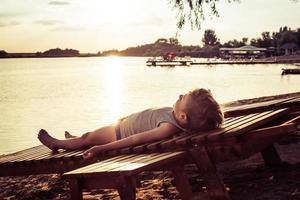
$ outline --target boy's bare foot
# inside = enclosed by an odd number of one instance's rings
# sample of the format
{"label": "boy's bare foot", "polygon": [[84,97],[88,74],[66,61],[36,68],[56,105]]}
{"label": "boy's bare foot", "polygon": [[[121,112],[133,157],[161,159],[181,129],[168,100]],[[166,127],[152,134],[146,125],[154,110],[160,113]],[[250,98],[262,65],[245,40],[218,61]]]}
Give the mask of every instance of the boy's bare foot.
{"label": "boy's bare foot", "polygon": [[56,145],[57,139],[54,138],[50,136],[46,130],[42,129],[39,131],[38,138],[42,144],[46,146],[54,152],[57,152],[58,151],[58,147]]}
{"label": "boy's bare foot", "polygon": [[68,139],[72,138],[76,138],[77,137],[72,135],[67,131],[65,131],[65,138]]}

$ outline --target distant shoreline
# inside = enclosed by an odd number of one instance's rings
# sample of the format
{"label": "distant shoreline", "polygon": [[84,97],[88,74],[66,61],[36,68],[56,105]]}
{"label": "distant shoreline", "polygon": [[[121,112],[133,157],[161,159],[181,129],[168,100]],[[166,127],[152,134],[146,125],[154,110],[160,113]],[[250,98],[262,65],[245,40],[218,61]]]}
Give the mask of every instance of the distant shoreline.
{"label": "distant shoreline", "polygon": [[[76,58],[95,57],[109,57],[107,56],[102,56],[104,55],[85,53],[87,54],[82,54],[74,56],[73,55],[71,56],[64,55],[60,56],[38,56],[34,53],[13,53],[6,57],[0,57],[0,59],[13,59],[18,58],[16,59],[23,58],[73,58],[78,57]],[[256,59],[254,60],[257,62],[261,61],[262,63],[273,64],[292,63],[300,63],[300,55],[286,55],[282,56],[275,56],[266,58]],[[119,57],[150,57],[148,56],[137,56],[139,55],[134,56],[120,55],[116,55]],[[202,58],[200,57],[192,57],[195,58]]]}
{"label": "distant shoreline", "polygon": [[60,55],[54,56],[37,56],[36,53],[8,53],[8,56],[6,57],[0,57],[0,59],[4,59],[21,58],[59,58],[76,57],[105,57],[97,54],[89,54],[91,53],[76,55],[77,56],[72,55],[68,56],[69,55],[64,55],[58,56]]}

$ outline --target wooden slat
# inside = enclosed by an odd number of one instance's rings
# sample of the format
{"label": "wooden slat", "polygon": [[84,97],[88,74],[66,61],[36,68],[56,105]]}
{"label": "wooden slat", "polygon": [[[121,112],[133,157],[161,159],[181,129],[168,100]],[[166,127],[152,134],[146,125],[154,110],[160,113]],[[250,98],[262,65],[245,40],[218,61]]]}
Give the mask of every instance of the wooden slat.
{"label": "wooden slat", "polygon": [[81,156],[83,154],[84,150],[65,151],[64,150],[57,153],[51,154],[53,153],[47,154],[43,154],[39,156],[34,158],[34,159],[31,160],[35,161],[52,160],[60,159],[63,160],[68,160],[72,158],[72,157]]}
{"label": "wooden slat", "polygon": [[232,131],[233,130],[240,130],[242,126],[248,123],[250,123],[254,120],[261,119],[261,117],[265,116],[271,113],[272,113],[272,111],[268,111],[266,112],[251,114],[250,117],[244,118],[246,119],[241,120],[237,123],[227,128],[226,129],[223,133],[214,133],[207,135],[204,137],[202,137],[198,136],[192,139],[193,141],[197,141],[198,143],[202,141],[217,137],[223,137],[223,135],[228,133]]}
{"label": "wooden slat", "polygon": [[294,97],[283,99],[269,101],[256,103],[248,105],[239,106],[235,107],[224,108],[224,115],[225,117],[232,116],[237,116],[245,114],[247,114],[255,112],[262,112],[264,111],[277,109],[290,107],[299,106],[300,106],[300,98],[299,96],[295,96],[297,97]]}
{"label": "wooden slat", "polygon": [[69,157],[72,157],[70,158],[75,157],[82,157],[82,156],[86,150],[78,150],[80,151],[75,151],[75,152],[67,156],[62,157],[63,160],[64,158],[64,160]]}
{"label": "wooden slat", "polygon": [[139,172],[140,171],[146,170],[147,167],[152,167],[156,163],[162,164],[162,161],[166,162],[170,161],[167,159],[174,159],[178,157],[183,155],[183,152],[166,152],[168,153],[152,154],[136,154],[132,157],[122,160],[115,162],[117,161],[108,161],[110,162],[104,161],[93,164],[89,166],[72,171],[64,174],[64,176],[68,178],[72,178],[76,176],[89,176],[111,174],[111,175],[119,173],[130,173],[134,174]]}
{"label": "wooden slat", "polygon": [[268,122],[273,119],[278,117],[288,111],[288,109],[279,109],[281,110],[263,112],[245,120],[231,128],[221,133],[213,133],[208,135],[202,136],[197,136],[191,139],[194,143],[200,144],[205,141],[215,141],[224,138],[224,136],[228,137],[231,136],[244,133],[261,125]]}
{"label": "wooden slat", "polygon": [[[18,162],[25,161],[34,160],[44,160],[53,159],[61,157],[64,157],[66,155],[70,155],[71,153],[69,152],[64,150],[60,150],[58,153],[54,153],[49,149],[48,148],[45,150],[40,152],[36,152],[28,156],[17,160]],[[72,153],[73,155],[76,152],[78,152],[78,150],[74,151]]]}
{"label": "wooden slat", "polygon": [[224,124],[230,122],[231,122],[231,121],[236,119],[236,117],[228,117],[224,119]]}
{"label": "wooden slat", "polygon": [[300,124],[300,116],[296,116],[298,117],[295,117],[284,123],[285,124],[296,123],[297,125]]}
{"label": "wooden slat", "polygon": [[34,158],[42,155],[46,155],[50,156],[52,155],[52,151],[49,149],[45,147],[46,148],[40,149],[42,150],[33,151],[25,156],[23,156],[19,157],[12,161],[13,162],[17,162],[30,160],[34,159]]}
{"label": "wooden slat", "polygon": [[240,117],[237,117],[237,119],[228,123],[224,124],[223,128],[224,127],[225,128],[236,125],[237,124],[239,124],[244,121],[254,117],[262,113],[251,113],[253,114],[244,115]]}
{"label": "wooden slat", "polygon": [[111,150],[109,151],[105,151],[104,154],[108,156],[114,156],[119,155],[119,152],[121,151],[117,150]]}
{"label": "wooden slat", "polygon": [[121,154],[128,154],[133,153],[132,149],[134,148],[132,147],[125,147],[127,148],[122,148],[120,151]]}
{"label": "wooden slat", "polygon": [[56,160],[44,160],[34,161],[30,160],[26,161],[9,163],[4,163],[0,165],[0,176],[20,176],[25,175],[40,174],[59,173],[63,173],[77,168],[82,167],[88,164],[92,164],[90,160],[84,160],[81,158],[77,158],[79,159],[74,159],[70,161]]}
{"label": "wooden slat", "polygon": [[293,132],[297,130],[295,124],[289,123],[290,124],[286,124],[275,126],[259,129],[251,131],[246,134],[240,136],[239,139],[245,141],[252,140],[252,141],[265,139],[269,136],[279,135],[286,134]]}
{"label": "wooden slat", "polygon": [[32,162],[41,163],[48,160],[52,160],[54,163],[54,160],[62,161],[63,160],[73,160],[74,158],[73,154],[74,155],[76,155],[80,158],[83,152],[84,151],[71,151],[73,152],[62,151],[59,153],[57,153],[53,154],[52,151],[47,148],[43,151],[37,152],[36,151],[31,153],[31,154],[23,158],[15,159],[12,162],[6,162],[10,164],[17,163],[28,162]]}
{"label": "wooden slat", "polygon": [[0,159],[0,163],[9,162],[13,162],[13,161],[24,157],[25,156],[32,154],[34,152],[38,151],[42,149],[46,149],[47,148],[43,145],[39,145],[39,146],[34,147],[24,150],[11,154],[2,156]]}
{"label": "wooden slat", "polygon": [[286,105],[288,105],[292,103],[296,103],[300,101],[300,97],[295,97],[293,98],[288,99],[285,101],[281,102],[281,104]]}
{"label": "wooden slat", "polygon": [[281,116],[289,111],[289,109],[282,109],[274,111],[272,113],[268,113],[268,114],[261,117],[262,118],[257,118],[250,122],[234,129],[229,132],[231,133],[226,133],[226,136],[230,136],[239,135],[257,127]]}
{"label": "wooden slat", "polygon": [[[168,141],[173,140],[175,139],[170,138],[169,139],[165,139],[161,141],[153,142],[149,144],[148,143],[145,147],[147,151],[152,151],[159,150],[162,143]],[[182,136],[180,137],[179,135],[178,139],[181,138],[182,138]]]}
{"label": "wooden slat", "polygon": [[94,171],[90,171],[91,169],[93,170],[97,169],[101,169],[102,167],[106,167],[109,165],[113,164],[117,162],[128,162],[133,159],[137,159],[146,155],[147,154],[143,154],[135,155],[137,154],[134,154],[130,155],[124,155],[118,156],[116,160],[113,158],[114,159],[109,159],[95,163],[91,165],[81,168],[74,170],[65,174],[65,175],[76,174],[90,173]]}
{"label": "wooden slat", "polygon": [[[176,141],[181,140],[179,139],[183,139],[189,136],[187,133],[186,134],[178,137],[167,140],[161,141],[161,143],[159,145],[159,149],[164,149],[168,148],[170,149],[176,145]],[[153,146],[155,145],[152,146],[151,144],[147,146],[147,149],[155,150],[153,149],[156,148],[157,145]]]}
{"label": "wooden slat", "polygon": [[133,157],[127,160],[116,163],[115,162],[111,164],[104,167],[100,166],[102,167],[97,168],[93,171],[88,172],[91,173],[93,173],[113,171],[126,171],[120,169],[125,168],[129,170],[133,170],[137,168],[138,167],[140,167],[153,157],[161,155],[157,153],[155,154],[142,154],[136,155]]}
{"label": "wooden slat", "polygon": [[[94,173],[98,172],[109,171],[116,168],[130,164],[134,162],[142,161],[150,158],[147,156],[156,156],[152,154],[151,155],[141,154],[137,155],[135,154],[131,157],[126,158],[128,159],[121,160],[117,162],[113,161],[106,165],[99,165],[94,168],[89,170],[88,173]],[[157,153],[156,155],[158,155]]]}
{"label": "wooden slat", "polygon": [[40,157],[43,157],[47,159],[52,158],[50,157],[54,155],[52,151],[51,150],[47,150],[43,152],[39,152],[23,158],[16,160],[18,162],[26,161],[35,160],[41,160]]}
{"label": "wooden slat", "polygon": [[171,162],[171,160],[177,159],[178,157],[183,156],[184,153],[182,152],[168,152],[166,153],[161,153],[157,156],[153,157],[150,159],[148,159],[141,163],[140,162],[136,163],[132,162],[134,163],[131,165],[125,165],[121,167],[108,171],[111,172],[119,172],[124,171],[129,175],[139,173],[143,171],[146,171],[153,168],[158,166],[162,166],[166,163]]}
{"label": "wooden slat", "polygon": [[277,105],[284,102],[294,99],[296,98],[294,97],[292,98],[282,99],[278,99],[269,101],[253,103],[244,105],[237,106],[231,107],[226,107],[224,108],[224,112],[237,111],[243,110],[256,109],[272,106]]}
{"label": "wooden slat", "polygon": [[131,159],[131,158],[135,156],[136,155],[121,155],[116,157],[115,157],[95,163],[92,164],[75,170],[65,173],[65,175],[74,174],[81,174],[83,172],[90,171],[96,168],[103,167],[101,166],[106,166],[114,162],[118,162]]}
{"label": "wooden slat", "polygon": [[[177,140],[187,139],[192,137],[192,134],[184,133],[186,134],[173,138],[171,138],[149,144],[150,145],[145,145],[144,148],[148,150],[157,150],[161,148],[162,147],[167,148],[172,148],[172,146],[175,146]],[[239,122],[239,121],[249,117],[251,116],[242,116],[238,117],[232,118],[228,123],[226,119],[225,122],[224,127],[227,127],[231,125]]]}
{"label": "wooden slat", "polygon": [[52,156],[50,157],[53,158],[57,158],[68,157],[76,155],[78,152],[82,152],[82,150],[74,150],[72,151],[63,151],[57,154],[55,154]]}
{"label": "wooden slat", "polygon": [[137,146],[133,147],[132,146],[132,151],[135,153],[142,153],[147,151],[147,145],[149,144],[144,144],[140,145]]}
{"label": "wooden slat", "polygon": [[168,152],[166,153],[161,153],[156,156],[150,157],[150,160],[149,158],[145,158],[145,160],[141,163],[140,161],[136,163],[134,161],[132,164],[120,166],[120,167],[108,171],[108,173],[118,173],[123,172],[127,174],[125,175],[131,175],[139,173],[143,171],[145,171],[158,167],[160,168],[160,171],[164,165],[171,162],[184,156],[186,154],[183,152]]}
{"label": "wooden slat", "polygon": [[[258,116],[263,115],[260,113],[255,113],[248,116],[243,116],[242,118],[238,118],[238,119],[233,122],[235,123],[228,124],[223,128],[217,129],[203,133],[201,132],[194,134],[186,138],[176,141],[176,144],[179,145],[184,146],[190,144],[196,143],[200,143],[200,141],[204,141],[208,135],[216,135],[223,134],[223,133],[241,125],[245,123],[245,121],[250,120]],[[269,113],[270,111],[266,112]],[[263,114],[265,114],[264,112]]]}
{"label": "wooden slat", "polygon": [[65,155],[66,153],[66,151],[62,151],[58,153],[43,154],[37,157],[32,159],[33,160],[39,161],[40,160],[44,160],[53,159],[58,157],[62,155]]}
{"label": "wooden slat", "polygon": [[[165,149],[167,148],[171,148],[177,144],[180,144],[180,141],[189,140],[191,138],[200,134],[212,134],[210,133],[198,133],[194,134],[187,134],[183,135],[179,138],[175,138],[170,140],[162,141],[160,145],[160,147]],[[241,116],[237,117],[234,117],[229,120],[229,122],[224,124],[223,127],[223,128],[227,128],[239,122],[240,121],[245,120],[243,119],[248,118],[251,116]],[[148,148],[151,148],[150,144]],[[225,121],[226,122],[227,122],[226,118]],[[216,131],[215,129],[214,131]],[[182,143],[181,144],[182,146]]]}

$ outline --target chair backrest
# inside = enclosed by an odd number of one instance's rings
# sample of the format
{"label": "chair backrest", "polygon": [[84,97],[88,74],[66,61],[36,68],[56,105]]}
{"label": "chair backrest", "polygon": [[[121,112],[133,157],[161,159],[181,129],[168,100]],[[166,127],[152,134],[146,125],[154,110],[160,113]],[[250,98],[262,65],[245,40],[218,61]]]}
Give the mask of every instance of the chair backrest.
{"label": "chair backrest", "polygon": [[[266,101],[237,106],[223,106],[224,115],[227,119],[227,117],[239,116],[247,114],[249,114],[257,112],[262,112],[270,110],[275,110],[277,109],[289,107],[290,108],[295,107],[299,107],[300,105],[300,99],[299,95],[293,97],[287,98],[282,95],[283,99],[268,100],[273,98],[275,97],[265,97]],[[258,99],[261,101],[261,98]]]}

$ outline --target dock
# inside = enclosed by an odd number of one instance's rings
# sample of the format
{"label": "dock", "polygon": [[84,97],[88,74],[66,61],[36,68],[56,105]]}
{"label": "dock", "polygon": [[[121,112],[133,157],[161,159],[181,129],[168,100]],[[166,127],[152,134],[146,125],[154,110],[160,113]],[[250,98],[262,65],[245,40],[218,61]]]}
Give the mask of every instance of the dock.
{"label": "dock", "polygon": [[221,60],[213,61],[215,60],[209,61],[201,61],[183,60],[174,60],[170,61],[160,60],[149,60],[146,62],[147,66],[166,66],[170,67],[175,66],[181,66],[200,65],[211,65],[230,64],[252,64],[250,65],[257,64],[272,64],[279,63],[276,61],[271,61],[253,60]]}
{"label": "dock", "polygon": [[291,74],[300,74],[300,68],[283,68],[282,71],[282,75]]}
{"label": "dock", "polygon": [[171,61],[157,60],[158,61],[153,60],[151,61],[147,61],[146,64],[148,66],[166,66],[170,67],[181,66],[190,66],[193,62],[190,60],[178,60],[174,61],[176,60]]}

